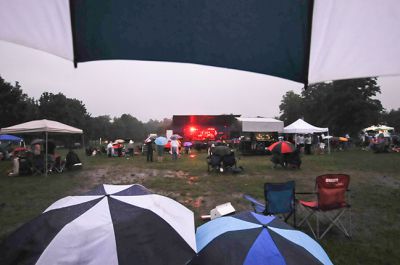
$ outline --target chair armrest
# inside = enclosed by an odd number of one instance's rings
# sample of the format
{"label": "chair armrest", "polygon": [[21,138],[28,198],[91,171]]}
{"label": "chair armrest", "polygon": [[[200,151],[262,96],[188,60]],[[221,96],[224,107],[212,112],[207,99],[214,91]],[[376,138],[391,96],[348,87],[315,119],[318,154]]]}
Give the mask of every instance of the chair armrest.
{"label": "chair armrest", "polygon": [[245,199],[249,201],[253,207],[256,213],[261,213],[265,211],[265,204],[262,203],[257,200],[253,197],[245,194],[243,197]]}

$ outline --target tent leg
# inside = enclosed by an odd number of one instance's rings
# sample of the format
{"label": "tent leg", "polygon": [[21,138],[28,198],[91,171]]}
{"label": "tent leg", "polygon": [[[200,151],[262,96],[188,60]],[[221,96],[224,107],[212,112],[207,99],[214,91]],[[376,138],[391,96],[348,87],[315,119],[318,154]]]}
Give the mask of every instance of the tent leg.
{"label": "tent leg", "polygon": [[[330,137],[328,137],[328,153],[329,155],[331,153],[330,146]],[[329,136],[329,130],[328,132],[328,136]]]}
{"label": "tent leg", "polygon": [[48,133],[46,130],[45,135],[45,144],[46,142],[45,147],[45,170],[44,168],[45,172],[45,176],[49,175],[48,174]]}

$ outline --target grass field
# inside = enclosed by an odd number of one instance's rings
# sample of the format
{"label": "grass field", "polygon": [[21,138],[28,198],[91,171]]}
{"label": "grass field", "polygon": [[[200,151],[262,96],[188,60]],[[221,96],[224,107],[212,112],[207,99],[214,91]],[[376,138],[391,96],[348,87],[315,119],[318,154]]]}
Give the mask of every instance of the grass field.
{"label": "grass field", "polygon": [[[0,204],[5,203],[0,209],[0,240],[24,223],[38,215],[54,201],[64,196],[79,194],[103,183],[114,184],[125,184],[140,183],[153,191],[170,197],[182,203],[194,211],[197,225],[203,223],[199,215],[209,213],[210,209],[221,203],[230,202],[238,211],[251,209],[250,205],[242,198],[243,194],[249,194],[262,200],[263,183],[268,181],[277,182],[288,180],[296,180],[296,191],[312,191],[315,183],[315,176],[327,173],[345,173],[351,175],[352,231],[353,237],[351,241],[335,230],[331,231],[321,242],[334,264],[400,264],[400,252],[397,248],[400,244],[400,154],[378,154],[357,150],[342,152],[336,152],[329,155],[321,155],[303,156],[302,170],[294,170],[278,168],[273,169],[268,156],[251,156],[239,157],[239,165],[244,167],[244,172],[239,174],[227,174],[208,173],[204,153],[196,154],[192,158],[184,155],[177,161],[173,161],[168,157],[162,162],[146,163],[144,156],[136,156],[132,159],[118,158],[108,158],[104,156],[88,157],[81,155],[84,165],[83,170],[46,176],[7,177],[5,172],[12,167],[10,162],[0,162]],[[305,226],[300,229],[309,234]]]}

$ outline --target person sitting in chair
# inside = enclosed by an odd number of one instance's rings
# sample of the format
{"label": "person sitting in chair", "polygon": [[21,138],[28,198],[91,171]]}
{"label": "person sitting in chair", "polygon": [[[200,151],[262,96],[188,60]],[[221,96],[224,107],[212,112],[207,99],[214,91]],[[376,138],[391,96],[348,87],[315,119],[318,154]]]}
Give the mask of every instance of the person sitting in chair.
{"label": "person sitting in chair", "polygon": [[66,161],[65,166],[68,170],[72,169],[76,167],[80,167],[82,164],[77,154],[71,149],[70,149],[66,156]]}

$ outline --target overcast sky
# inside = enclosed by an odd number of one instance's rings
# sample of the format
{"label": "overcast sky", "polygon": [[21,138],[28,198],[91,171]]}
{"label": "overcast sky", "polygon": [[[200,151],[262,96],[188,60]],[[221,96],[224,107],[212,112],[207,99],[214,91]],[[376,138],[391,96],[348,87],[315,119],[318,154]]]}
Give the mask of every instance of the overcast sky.
{"label": "overcast sky", "polygon": [[[112,117],[119,116],[125,113],[130,114],[142,121],[153,119],[171,118],[175,114],[240,114],[246,117],[253,117],[257,116],[272,117],[279,115],[279,105],[283,95],[290,90],[300,93],[303,84],[264,75],[235,70],[189,64],[175,63],[131,61],[103,61],[83,63],[78,64],[78,69],[74,68],[72,62],[43,52],[2,41],[0,41],[0,75],[8,82],[13,83],[18,80],[24,92],[37,100],[43,92],[62,93],[68,97],[81,100],[86,106],[88,112],[95,116],[108,114]],[[382,93],[378,97],[387,110],[400,108],[399,96],[400,92],[400,76],[378,78]]]}

